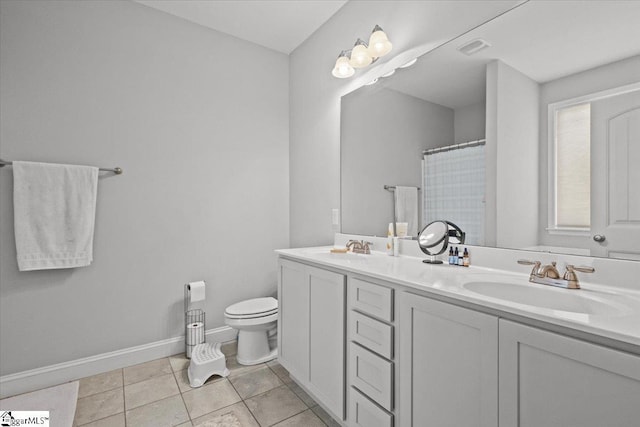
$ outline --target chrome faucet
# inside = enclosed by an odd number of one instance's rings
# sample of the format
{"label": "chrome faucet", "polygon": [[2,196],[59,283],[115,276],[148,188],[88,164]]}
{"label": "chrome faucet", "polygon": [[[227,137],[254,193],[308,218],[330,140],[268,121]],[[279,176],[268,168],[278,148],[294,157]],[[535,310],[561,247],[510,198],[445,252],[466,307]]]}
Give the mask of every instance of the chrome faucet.
{"label": "chrome faucet", "polygon": [[562,279],[556,267],[556,261],[548,265],[541,265],[541,261],[518,260],[518,263],[524,265],[534,265],[530,274],[529,281],[533,283],[541,284],[565,288],[568,289],[580,289],[579,281],[577,276],[574,272],[578,271],[588,273],[592,273],[596,270],[592,267],[576,267],[572,265],[566,265],[566,269]]}
{"label": "chrome faucet", "polygon": [[370,246],[374,243],[370,242],[366,242],[361,240],[360,241],[356,240],[349,240],[347,244],[346,243],[346,247],[354,253],[365,254],[370,254]]}

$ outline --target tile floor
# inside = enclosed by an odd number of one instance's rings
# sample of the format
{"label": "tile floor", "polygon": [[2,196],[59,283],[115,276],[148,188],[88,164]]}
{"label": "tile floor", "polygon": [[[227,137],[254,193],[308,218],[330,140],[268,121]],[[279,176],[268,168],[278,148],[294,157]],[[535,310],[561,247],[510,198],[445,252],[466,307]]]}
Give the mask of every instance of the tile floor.
{"label": "tile floor", "polygon": [[223,350],[227,357],[227,366],[231,372],[228,378],[213,376],[200,388],[190,388],[187,376],[188,359],[181,355],[161,359],[81,379],[74,425],[92,427],[198,426],[209,427],[322,427],[339,425],[296,384],[290,379],[287,371],[276,361],[253,366],[242,366],[237,363],[235,357],[235,343],[223,345]]}

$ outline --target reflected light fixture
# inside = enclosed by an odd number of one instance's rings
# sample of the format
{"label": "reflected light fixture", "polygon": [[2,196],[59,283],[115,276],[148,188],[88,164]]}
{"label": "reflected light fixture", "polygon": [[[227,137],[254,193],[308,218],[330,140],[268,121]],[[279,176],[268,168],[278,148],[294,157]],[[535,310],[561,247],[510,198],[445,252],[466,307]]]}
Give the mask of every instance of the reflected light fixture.
{"label": "reflected light fixture", "polygon": [[387,36],[380,26],[376,25],[371,34],[368,44],[359,37],[351,50],[342,51],[339,56],[332,71],[333,76],[339,78],[347,78],[353,76],[356,68],[363,68],[375,62],[379,58],[385,55],[391,51],[392,45]]}

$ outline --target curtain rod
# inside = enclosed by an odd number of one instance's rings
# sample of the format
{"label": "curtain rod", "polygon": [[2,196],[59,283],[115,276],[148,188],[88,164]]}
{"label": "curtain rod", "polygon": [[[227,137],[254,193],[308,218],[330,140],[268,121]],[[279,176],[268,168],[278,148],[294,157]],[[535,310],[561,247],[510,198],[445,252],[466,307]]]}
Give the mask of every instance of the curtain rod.
{"label": "curtain rod", "polygon": [[[100,171],[104,171],[111,172],[117,175],[119,175],[123,173],[123,172],[122,168],[118,167],[114,167],[116,168],[99,168]],[[14,163],[11,161],[6,161],[2,159],[0,159],[0,168],[6,166],[10,166]]]}
{"label": "curtain rod", "polygon": [[485,145],[487,139],[481,139],[479,140],[466,142],[464,143],[455,144],[447,146],[439,147],[423,150],[422,155],[430,155],[435,154],[440,152],[444,152],[458,149],[467,148],[475,146]]}

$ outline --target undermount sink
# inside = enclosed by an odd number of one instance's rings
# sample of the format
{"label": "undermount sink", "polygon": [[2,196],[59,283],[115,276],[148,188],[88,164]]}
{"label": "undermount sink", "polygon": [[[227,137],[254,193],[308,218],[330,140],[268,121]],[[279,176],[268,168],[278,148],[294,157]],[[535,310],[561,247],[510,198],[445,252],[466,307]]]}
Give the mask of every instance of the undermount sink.
{"label": "undermount sink", "polygon": [[463,287],[472,292],[488,297],[509,301],[514,303],[542,308],[551,310],[592,315],[610,315],[619,314],[624,311],[624,307],[593,294],[585,290],[569,290],[534,284],[522,284],[498,282],[477,281],[465,283]]}

